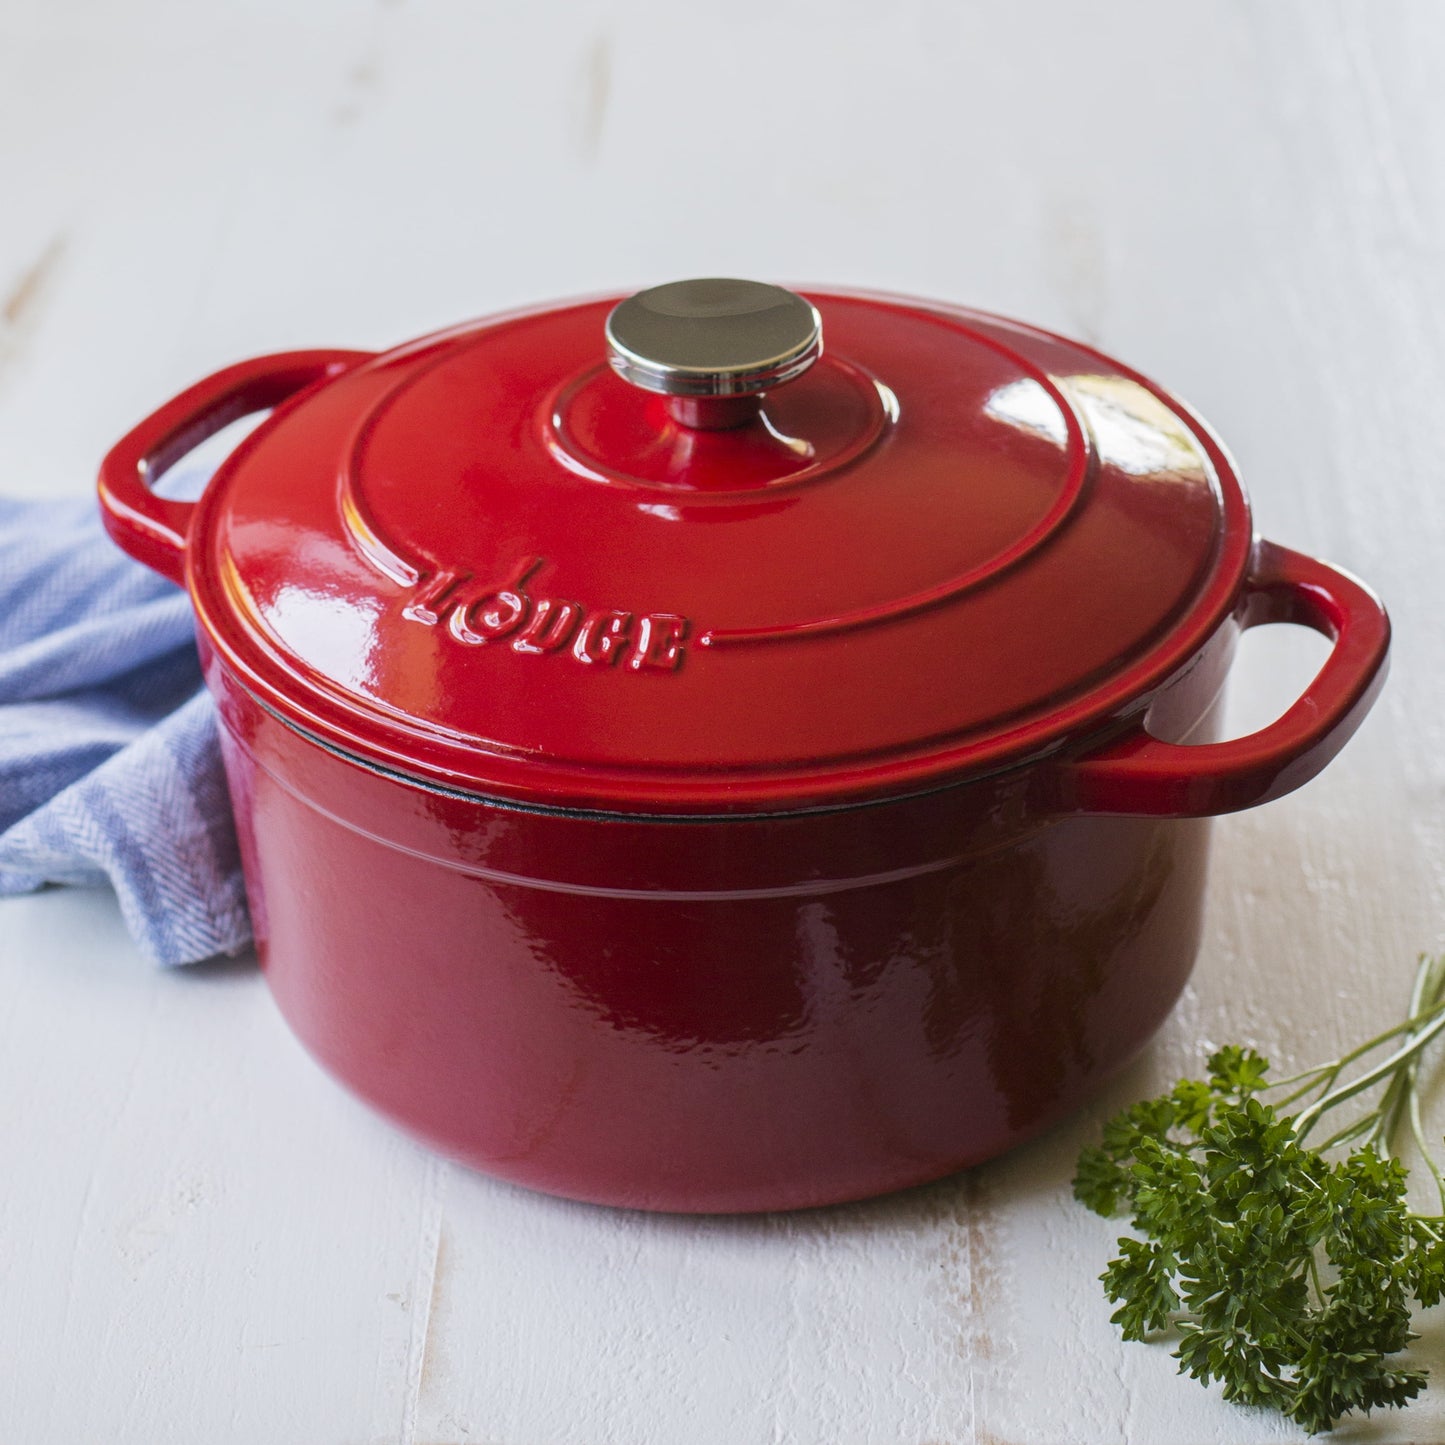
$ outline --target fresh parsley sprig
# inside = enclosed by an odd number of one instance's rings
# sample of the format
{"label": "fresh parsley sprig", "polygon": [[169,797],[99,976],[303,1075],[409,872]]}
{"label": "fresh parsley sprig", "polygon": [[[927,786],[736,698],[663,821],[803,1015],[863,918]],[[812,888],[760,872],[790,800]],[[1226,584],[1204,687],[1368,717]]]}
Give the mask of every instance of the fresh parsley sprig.
{"label": "fresh parsley sprig", "polygon": [[[1173,1332],[1181,1371],[1204,1383],[1218,1381],[1230,1401],[1274,1408],[1315,1434],[1351,1412],[1406,1404],[1425,1387],[1425,1371],[1404,1368],[1396,1358],[1412,1338],[1412,1308],[1435,1304],[1445,1291],[1445,1178],[1427,1146],[1419,1093],[1420,1054],[1445,1028],[1445,956],[1420,960],[1407,1017],[1400,1024],[1328,1063],[1273,1082],[1267,1061],[1252,1049],[1227,1046],[1208,1059],[1206,1080],[1181,1080],[1169,1093],[1128,1108],[1105,1125],[1102,1144],[1082,1150],[1074,1183],[1075,1197],[1102,1216],[1128,1212],[1138,1237],[1124,1237],[1101,1280],[1126,1340]],[[1407,1172],[1395,1145],[1407,1130],[1435,1180],[1441,1213],[1413,1213],[1406,1199]],[[1327,1114],[1377,1088],[1376,1102],[1317,1144],[1305,1142]],[[1364,1062],[1391,1043],[1395,1047],[1376,1064]]]}

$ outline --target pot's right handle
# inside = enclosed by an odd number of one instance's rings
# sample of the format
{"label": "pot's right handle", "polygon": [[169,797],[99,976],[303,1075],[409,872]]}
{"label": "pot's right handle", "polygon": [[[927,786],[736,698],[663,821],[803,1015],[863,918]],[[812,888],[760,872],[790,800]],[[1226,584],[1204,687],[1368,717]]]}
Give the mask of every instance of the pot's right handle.
{"label": "pot's right handle", "polygon": [[1275,722],[1244,738],[1203,745],[1176,745],[1152,737],[1141,724],[1090,753],[1053,765],[1049,774],[1053,805],[1063,812],[1167,817],[1200,817],[1237,811],[1284,796],[1315,776],[1349,739],[1373,704],[1384,681],[1391,629],[1384,607],[1367,587],[1341,570],[1276,544],[1258,542],[1239,614],[1242,628],[1277,622],[1304,624],[1332,639],[1334,648],[1304,694]]}
{"label": "pot's right handle", "polygon": [[103,524],[114,541],[132,557],[179,584],[184,583],[186,540],[195,503],[159,497],[152,489],[156,479],[201,442],[243,416],[268,409],[370,357],[371,353],[341,350],[312,350],[273,354],[238,363],[203,379],[154,412],[117,443],[102,462],[98,484]]}

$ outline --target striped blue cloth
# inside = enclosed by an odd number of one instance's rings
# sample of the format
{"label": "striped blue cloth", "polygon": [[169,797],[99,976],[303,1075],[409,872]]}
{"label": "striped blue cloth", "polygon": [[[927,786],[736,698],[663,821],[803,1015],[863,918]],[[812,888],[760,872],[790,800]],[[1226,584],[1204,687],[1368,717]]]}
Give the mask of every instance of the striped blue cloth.
{"label": "striped blue cloth", "polygon": [[188,599],[180,589],[124,556],[103,533],[94,500],[34,502],[0,498],[0,896],[31,891],[48,884],[113,885],[129,929],[143,954],[166,966],[242,951],[251,936],[230,809],[219,756],[215,710],[201,680]]}

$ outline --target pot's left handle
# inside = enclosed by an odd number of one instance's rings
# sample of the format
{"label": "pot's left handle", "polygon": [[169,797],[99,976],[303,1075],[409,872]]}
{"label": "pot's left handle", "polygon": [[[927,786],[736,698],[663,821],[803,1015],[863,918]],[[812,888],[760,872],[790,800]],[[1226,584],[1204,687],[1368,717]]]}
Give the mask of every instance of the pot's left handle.
{"label": "pot's left handle", "polygon": [[184,583],[186,543],[195,503],[164,498],[152,491],[155,481],[181,458],[212,435],[242,417],[271,408],[369,358],[372,353],[343,350],[311,350],[273,354],[241,362],[202,379],[149,416],[112,448],[101,465],[98,487],[103,523],[111,538],[132,557],[179,584]]}
{"label": "pot's left handle", "polygon": [[1259,541],[1238,614],[1242,628],[1281,622],[1302,624],[1327,636],[1334,644],[1326,662],[1300,698],[1273,723],[1246,737],[1215,743],[1182,746],[1152,737],[1142,724],[1085,754],[1047,766],[1041,773],[1051,809],[1060,812],[1165,817],[1201,817],[1232,812],[1279,798],[1311,779],[1335,756],[1369,711],[1384,681],[1391,629],[1383,605],[1366,586],[1340,569],[1273,543]]}

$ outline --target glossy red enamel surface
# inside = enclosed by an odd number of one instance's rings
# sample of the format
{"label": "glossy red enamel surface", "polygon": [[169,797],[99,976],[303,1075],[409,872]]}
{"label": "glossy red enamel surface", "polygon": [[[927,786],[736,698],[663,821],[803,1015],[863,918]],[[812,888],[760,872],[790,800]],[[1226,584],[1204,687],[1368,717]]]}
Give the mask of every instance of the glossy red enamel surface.
{"label": "glossy red enamel surface", "polygon": [[1208,823],[1096,817],[1046,820],[1032,810],[1016,778],[843,813],[695,823],[615,822],[500,810],[486,803],[401,787],[308,744],[230,685],[213,665],[263,967],[291,1027],[328,1070],[396,1121],[467,1164],[538,1189],[618,1206],[685,1211],[747,1211],[820,1205],[915,1184],[992,1156],[1059,1119],[1143,1046],[1184,986],[1198,942]]}
{"label": "glossy red enamel surface", "polygon": [[[1252,537],[1244,494],[1208,431],[1151,384],[1084,348],[992,317],[868,298],[820,296],[825,358],[762,401],[644,395],[600,366],[601,302],[467,327],[376,358],[326,350],[257,358],[204,379],[140,424],[105,458],[99,486],[106,527],[132,555],[191,588],[207,680],[216,698],[261,959],[294,1031],[329,1070],[393,1119],[458,1159],[533,1187],[604,1203],[669,1210],[759,1210],[822,1204],[918,1183],[1000,1152],[1059,1118],[1143,1046],[1184,985],[1199,940],[1209,816],[1278,798],[1319,772],[1357,727],[1383,684],[1390,624],[1367,587],[1327,564]],[[1333,644],[1321,671],[1282,717],[1248,737],[1215,742],[1221,691],[1239,631],[1282,621],[1316,628]],[[165,466],[237,415],[274,406],[196,505],[158,498],[150,486]]]}
{"label": "glossy red enamel surface", "polygon": [[1249,513],[1224,457],[1187,417],[1134,377],[1059,339],[988,319],[860,298],[817,296],[827,350],[808,374],[770,394],[751,424],[712,431],[679,425],[664,398],[627,386],[601,360],[605,302],[474,327],[357,365],[276,416],[241,449],[203,502],[193,584],[205,624],[230,663],[271,706],[341,749],[453,786],[533,803],[649,813],[793,808],[896,793],[1035,754],[1136,704],[1190,656],[1231,609],[1249,553]]}

